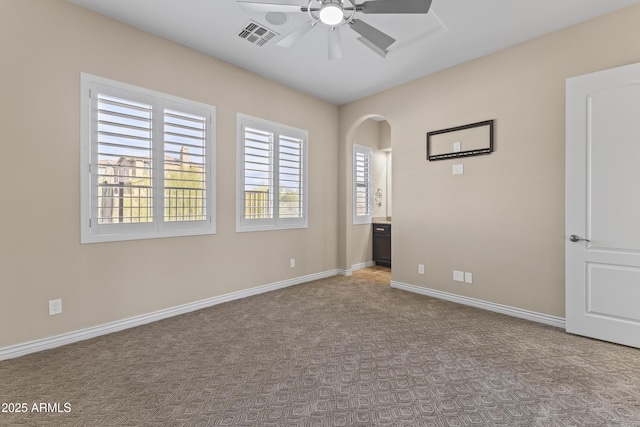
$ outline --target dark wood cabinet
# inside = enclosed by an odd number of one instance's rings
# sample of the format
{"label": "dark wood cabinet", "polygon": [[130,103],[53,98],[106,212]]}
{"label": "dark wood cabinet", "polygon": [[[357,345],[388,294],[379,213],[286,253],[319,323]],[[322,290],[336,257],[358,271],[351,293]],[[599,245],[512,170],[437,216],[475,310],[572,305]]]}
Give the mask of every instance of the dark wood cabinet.
{"label": "dark wood cabinet", "polygon": [[391,224],[379,224],[373,223],[373,260],[376,265],[380,265],[388,267],[391,267]]}

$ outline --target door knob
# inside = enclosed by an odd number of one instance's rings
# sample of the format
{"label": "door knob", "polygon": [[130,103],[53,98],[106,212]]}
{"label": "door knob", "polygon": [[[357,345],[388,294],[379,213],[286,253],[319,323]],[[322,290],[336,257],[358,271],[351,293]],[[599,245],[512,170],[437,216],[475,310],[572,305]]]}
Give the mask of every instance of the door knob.
{"label": "door knob", "polygon": [[585,241],[590,243],[591,242],[590,240],[581,238],[574,234],[569,237],[569,239],[572,243],[573,242]]}

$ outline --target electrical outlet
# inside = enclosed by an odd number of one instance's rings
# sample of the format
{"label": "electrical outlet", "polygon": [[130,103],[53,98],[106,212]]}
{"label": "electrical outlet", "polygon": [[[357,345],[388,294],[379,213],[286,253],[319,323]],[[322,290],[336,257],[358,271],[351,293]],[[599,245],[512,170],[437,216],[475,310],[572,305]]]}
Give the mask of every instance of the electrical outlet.
{"label": "electrical outlet", "polygon": [[464,282],[464,272],[460,271],[453,271],[453,280],[456,281],[460,282]]}
{"label": "electrical outlet", "polygon": [[464,279],[465,283],[472,284],[473,282],[472,273],[466,272],[464,274]]}
{"label": "electrical outlet", "polygon": [[424,266],[423,264],[419,264],[418,267],[418,273],[421,274],[425,274],[424,270]]}
{"label": "electrical outlet", "polygon": [[54,300],[50,300],[49,303],[49,315],[54,315],[63,313],[62,312],[62,300],[60,299],[56,299]]}
{"label": "electrical outlet", "polygon": [[459,142],[454,142],[453,147],[453,152],[457,152],[456,153],[461,151],[461,143]]}
{"label": "electrical outlet", "polygon": [[290,267],[293,268],[295,267],[295,261],[297,261],[293,258],[291,259],[290,260]]}

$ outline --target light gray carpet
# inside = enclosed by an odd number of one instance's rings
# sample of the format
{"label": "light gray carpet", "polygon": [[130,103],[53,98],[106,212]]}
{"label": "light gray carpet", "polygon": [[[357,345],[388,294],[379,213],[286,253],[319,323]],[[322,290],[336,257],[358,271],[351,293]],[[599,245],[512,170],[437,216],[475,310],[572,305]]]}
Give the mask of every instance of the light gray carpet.
{"label": "light gray carpet", "polygon": [[[29,413],[0,413],[0,424],[14,426],[182,426],[640,426],[640,350],[569,335],[555,328],[393,289],[382,283],[360,277],[335,277],[267,293],[49,351],[0,362],[0,402],[26,402]],[[69,413],[31,413],[32,404],[39,402],[70,404]]]}

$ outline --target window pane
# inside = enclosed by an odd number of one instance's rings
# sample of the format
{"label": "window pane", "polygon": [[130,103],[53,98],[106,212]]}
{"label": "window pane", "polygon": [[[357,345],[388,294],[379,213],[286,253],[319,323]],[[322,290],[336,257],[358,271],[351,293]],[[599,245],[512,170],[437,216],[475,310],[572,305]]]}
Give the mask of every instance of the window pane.
{"label": "window pane", "polygon": [[303,140],[286,136],[280,136],[279,141],[279,218],[303,218],[303,199]]}
{"label": "window pane", "polygon": [[273,197],[273,167],[274,163],[273,146],[274,134],[270,132],[244,126],[244,157],[243,161],[244,181],[243,215],[245,219],[273,219],[274,202]]}
{"label": "window pane", "polygon": [[178,221],[202,221],[206,219],[207,212],[206,199],[206,168],[205,155],[207,118],[173,110],[165,109],[164,114],[164,220],[169,222]]}
{"label": "window pane", "polygon": [[98,93],[97,106],[97,137],[98,171],[97,176],[98,224],[153,222],[152,189],[152,107],[145,104]]}
{"label": "window pane", "polygon": [[371,155],[363,152],[356,152],[355,159],[355,196],[355,210],[356,216],[366,216],[371,215],[371,199],[370,195],[371,167]]}

